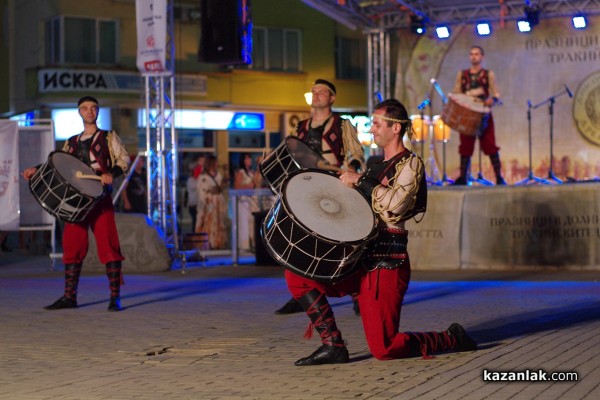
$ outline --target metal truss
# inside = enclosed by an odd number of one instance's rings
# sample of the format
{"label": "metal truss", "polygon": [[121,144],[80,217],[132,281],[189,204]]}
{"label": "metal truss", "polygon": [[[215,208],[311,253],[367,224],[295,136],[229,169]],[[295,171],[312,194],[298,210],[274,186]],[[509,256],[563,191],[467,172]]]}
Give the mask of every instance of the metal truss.
{"label": "metal truss", "polygon": [[175,98],[174,71],[175,53],[173,31],[173,0],[168,0],[167,5],[166,73],[144,75],[145,85],[146,119],[146,156],[148,196],[148,215],[156,227],[160,229],[165,239],[168,249],[173,257],[178,253],[177,191],[178,159],[177,137],[174,124]]}
{"label": "metal truss", "polygon": [[[516,20],[525,17],[524,9],[526,2],[522,0],[505,0],[502,5],[498,0],[450,0],[444,1],[432,0],[301,0],[306,4],[353,30],[360,29],[367,31],[374,29],[390,30],[410,27],[410,15],[421,16],[428,25],[475,23],[484,20],[490,22]],[[600,0],[535,0],[529,2],[532,7],[538,7],[540,11],[540,19],[570,16],[581,13],[589,16],[600,14]]]}

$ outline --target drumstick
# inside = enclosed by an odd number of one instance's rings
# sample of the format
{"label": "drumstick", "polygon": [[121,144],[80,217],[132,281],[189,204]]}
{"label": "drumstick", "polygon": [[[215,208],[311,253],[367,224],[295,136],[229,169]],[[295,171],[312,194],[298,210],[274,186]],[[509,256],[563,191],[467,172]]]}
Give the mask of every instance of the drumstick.
{"label": "drumstick", "polygon": [[316,166],[321,169],[326,170],[337,172],[341,172],[342,170],[341,168],[330,164],[326,161],[321,160],[317,162]]}
{"label": "drumstick", "polygon": [[101,177],[96,175],[84,174],[80,171],[76,171],[76,172],[75,176],[78,178],[90,179],[101,180]]}

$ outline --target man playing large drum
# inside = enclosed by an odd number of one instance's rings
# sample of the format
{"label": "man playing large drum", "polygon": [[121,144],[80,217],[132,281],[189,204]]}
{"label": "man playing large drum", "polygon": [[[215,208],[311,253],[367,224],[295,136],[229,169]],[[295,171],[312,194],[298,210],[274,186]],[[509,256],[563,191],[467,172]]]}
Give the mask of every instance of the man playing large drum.
{"label": "man playing large drum", "polygon": [[364,174],[348,171],[341,174],[340,178],[343,183],[362,192],[370,201],[377,218],[378,236],[370,242],[358,261],[356,272],[334,283],[320,282],[286,269],[285,276],[288,287],[293,296],[303,307],[311,321],[310,334],[315,327],[323,343],[312,355],[295,361],[297,366],[342,363],[349,362],[349,354],[340,331],[337,327],[333,311],[326,296],[338,297],[357,292],[366,339],[370,350],[375,358],[382,360],[419,356],[425,357],[439,351],[467,351],[476,349],[476,344],[459,324],[453,323],[447,330],[439,332],[398,332],[402,304],[410,279],[410,265],[407,249],[407,232],[404,228],[405,221],[425,211],[427,199],[426,179],[422,160],[404,147],[402,140],[404,133],[411,131],[411,124],[406,109],[399,101],[391,99],[380,103],[375,108],[371,130],[376,144],[384,150],[384,161],[374,164]]}
{"label": "man playing large drum", "polygon": [[[464,93],[482,101],[485,106],[490,107],[499,102],[499,92],[496,85],[495,72],[483,68],[482,63],[484,56],[484,49],[478,46],[472,46],[469,53],[471,65],[469,69],[463,70],[458,72],[453,90],[454,93]],[[460,161],[460,176],[455,180],[454,185],[468,185],[470,161],[473,154],[476,137],[479,137],[481,149],[485,154],[489,156],[496,176],[496,181],[499,186],[506,184],[501,172],[501,163],[495,139],[495,132],[492,114],[488,113],[483,118],[478,132],[474,135],[467,134],[460,132],[460,143],[459,147]]]}
{"label": "man playing large drum", "polygon": [[[65,294],[52,304],[44,308],[48,310],[71,308],[77,308],[77,289],[83,261],[87,254],[88,246],[88,228],[92,230],[96,239],[100,261],[105,264],[111,294],[108,311],[121,311],[120,288],[122,278],[121,262],[124,258],[121,252],[111,195],[105,195],[94,207],[82,222],[65,224],[62,241],[63,247],[63,261],[65,269]],[[79,114],[83,121],[84,128],[83,132],[68,139],[61,150],[76,157],[89,166],[96,172],[106,192],[110,192],[114,178],[124,174],[128,168],[130,159],[116,132],[99,130],[97,123],[99,109],[98,102],[94,97],[84,96],[78,102]],[[31,167],[22,172],[23,178],[30,180],[37,171],[39,167]]]}
{"label": "man playing large drum", "polygon": [[[358,140],[358,135],[355,127],[347,120],[331,110],[335,101],[337,92],[334,84],[324,79],[317,79],[311,89],[312,98],[311,103],[311,118],[299,122],[296,129],[295,136],[301,140],[333,166],[351,168],[356,171],[364,168],[364,152],[361,144]],[[292,299],[275,312],[279,314],[288,314],[302,311],[300,305]],[[355,304],[355,311],[359,311]]]}

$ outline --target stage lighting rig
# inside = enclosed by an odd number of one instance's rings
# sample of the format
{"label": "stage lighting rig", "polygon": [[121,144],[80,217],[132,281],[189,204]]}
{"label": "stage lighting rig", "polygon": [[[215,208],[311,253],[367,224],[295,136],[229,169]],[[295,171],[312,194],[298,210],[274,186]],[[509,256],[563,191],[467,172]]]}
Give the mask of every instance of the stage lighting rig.
{"label": "stage lighting rig", "polygon": [[525,21],[527,21],[529,25],[530,28],[532,28],[539,24],[539,21],[540,7],[536,5],[534,6],[530,5],[526,5],[524,8],[525,17]]}
{"label": "stage lighting rig", "polygon": [[410,16],[410,31],[416,34],[421,35],[425,34],[426,30],[426,18],[420,15],[412,14]]}

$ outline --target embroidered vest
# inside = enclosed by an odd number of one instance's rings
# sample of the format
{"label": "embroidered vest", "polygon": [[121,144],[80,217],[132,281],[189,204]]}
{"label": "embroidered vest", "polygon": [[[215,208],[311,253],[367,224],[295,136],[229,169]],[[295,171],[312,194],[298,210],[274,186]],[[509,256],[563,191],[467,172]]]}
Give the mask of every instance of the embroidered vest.
{"label": "embroidered vest", "polygon": [[[92,141],[90,148],[90,158],[92,162],[98,164],[102,173],[109,173],[112,167],[112,162],[109,149],[108,138],[108,131],[99,130],[91,139]],[[77,149],[80,135],[75,135],[68,139],[68,153],[77,156]]]}
{"label": "embroidered vest", "polygon": [[[489,85],[488,70],[483,69],[478,72],[477,80],[479,87],[483,88],[484,92],[483,98],[489,97]],[[471,72],[467,69],[462,71],[461,85],[463,93],[469,90],[474,88],[471,85]]]}
{"label": "embroidered vest", "polygon": [[[331,128],[327,131],[323,133],[322,140],[326,142],[329,146],[338,163],[337,166],[341,166],[344,161],[344,157],[342,124],[343,120],[339,114],[334,113]],[[311,118],[300,122],[297,129],[297,137],[301,140],[306,143],[308,139],[308,131],[310,127]],[[313,149],[321,154],[323,150]]]}

